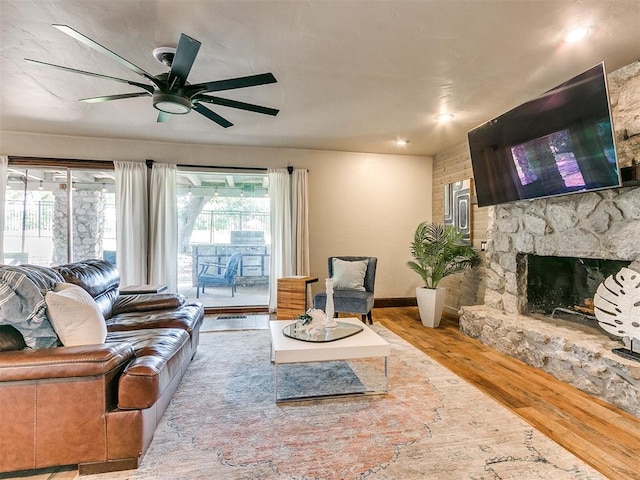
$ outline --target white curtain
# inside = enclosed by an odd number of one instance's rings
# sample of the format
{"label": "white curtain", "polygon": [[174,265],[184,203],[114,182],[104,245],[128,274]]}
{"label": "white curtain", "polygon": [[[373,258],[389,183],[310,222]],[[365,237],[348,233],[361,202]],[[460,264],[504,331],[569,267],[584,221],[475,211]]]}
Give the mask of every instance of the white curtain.
{"label": "white curtain", "polygon": [[291,212],[290,208],[291,202],[290,177],[286,169],[269,169],[268,173],[269,179],[269,185],[271,228],[271,249],[269,295],[269,312],[275,312],[277,307],[277,279],[292,275],[292,249],[290,240],[292,236],[291,223]]}
{"label": "white curtain", "polygon": [[177,200],[176,177],[176,164],[153,163],[151,173],[149,199],[149,247],[148,284],[167,284],[169,292],[177,292]]}
{"label": "white curtain", "polygon": [[147,191],[147,168],[144,162],[114,162],[116,177],[116,262],[120,275],[120,286],[147,284],[148,241],[147,236],[148,214]]}
{"label": "white curtain", "polygon": [[308,276],[310,272],[309,247],[308,214],[308,200],[307,181],[308,173],[306,169],[295,169],[292,173],[291,195],[292,207],[292,225],[293,239],[292,243],[293,247],[294,274]]}
{"label": "white curtain", "polygon": [[6,187],[8,179],[8,157],[4,155],[0,155],[0,203],[2,215],[1,213],[0,218],[0,264],[4,262],[4,249],[3,245],[4,229],[4,224],[6,212],[5,211],[5,201]]}
{"label": "white curtain", "polygon": [[310,270],[309,262],[308,207],[307,170],[294,170],[290,175],[287,169],[269,169],[269,188],[271,215],[271,253],[269,294],[269,311],[274,312],[277,307],[277,279],[293,275],[308,275]]}

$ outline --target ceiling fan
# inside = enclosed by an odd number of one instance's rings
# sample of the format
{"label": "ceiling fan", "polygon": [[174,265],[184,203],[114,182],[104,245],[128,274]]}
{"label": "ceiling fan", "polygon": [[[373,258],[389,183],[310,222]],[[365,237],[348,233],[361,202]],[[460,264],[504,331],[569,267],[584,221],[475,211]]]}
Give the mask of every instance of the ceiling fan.
{"label": "ceiling fan", "polygon": [[267,73],[194,84],[188,84],[187,79],[200,47],[201,43],[185,34],[181,34],[177,47],[160,47],[154,50],[154,57],[169,67],[171,71],[157,75],[152,75],[115,53],[66,25],[52,25],[57,29],[102,54],[117,61],[132,71],[148,80],[151,84],[143,83],[62,66],[30,59],[24,59],[30,63],[51,67],[66,71],[124,83],[137,87],[144,91],[139,92],[84,98],[79,100],[88,103],[96,103],[122,99],[151,96],[154,107],[159,111],[157,122],[167,122],[171,115],[188,114],[192,109],[224,128],[231,127],[233,123],[206,107],[204,103],[224,106],[274,116],[278,114],[280,110],[210,95],[208,93],[256,86],[278,82],[272,73]]}

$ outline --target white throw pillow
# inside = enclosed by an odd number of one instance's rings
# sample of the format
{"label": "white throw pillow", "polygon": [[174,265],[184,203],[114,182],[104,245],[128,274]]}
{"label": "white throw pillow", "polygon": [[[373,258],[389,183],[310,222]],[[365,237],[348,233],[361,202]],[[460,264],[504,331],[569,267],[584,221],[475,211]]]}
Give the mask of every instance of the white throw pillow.
{"label": "white throw pillow", "polygon": [[333,288],[336,290],[352,290],[365,291],[364,280],[368,264],[368,260],[354,261],[346,261],[336,258],[332,258],[333,266]]}
{"label": "white throw pillow", "polygon": [[56,286],[54,291],[47,292],[45,296],[47,315],[57,335],[64,346],[72,346],[98,344],[104,343],[107,333],[105,319],[91,295],[82,288],[73,284],[61,283]]}

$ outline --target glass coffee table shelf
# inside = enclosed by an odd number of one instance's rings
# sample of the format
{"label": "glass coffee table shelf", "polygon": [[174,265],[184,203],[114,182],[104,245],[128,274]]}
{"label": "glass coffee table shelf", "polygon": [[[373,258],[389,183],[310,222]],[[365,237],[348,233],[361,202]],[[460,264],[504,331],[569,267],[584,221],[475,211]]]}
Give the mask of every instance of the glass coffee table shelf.
{"label": "glass coffee table shelf", "polygon": [[347,338],[363,331],[362,325],[355,325],[351,323],[343,322],[338,321],[336,327],[315,327],[303,326],[296,322],[285,326],[282,333],[287,337],[305,342],[322,343],[336,341],[342,339]]}
{"label": "glass coffee table shelf", "polygon": [[[283,402],[325,398],[335,398],[358,395],[379,395],[388,393],[388,359],[391,353],[390,344],[373,330],[356,318],[341,318],[337,327],[317,329],[310,334],[317,339],[309,341],[309,337],[297,338],[286,335],[285,330],[289,327],[289,333],[293,329],[291,320],[282,321],[274,320],[269,322],[271,342],[271,360],[274,364],[274,394],[277,403]],[[287,364],[309,364],[325,362],[342,361],[348,362],[381,357],[383,361],[381,371],[372,364],[368,376],[360,378],[357,371],[352,371],[365,386],[364,391],[354,392],[342,389],[344,385],[339,380],[333,385],[328,385],[332,391],[313,394],[289,391],[284,396],[279,395],[279,369]],[[336,335],[346,335],[337,339]]]}

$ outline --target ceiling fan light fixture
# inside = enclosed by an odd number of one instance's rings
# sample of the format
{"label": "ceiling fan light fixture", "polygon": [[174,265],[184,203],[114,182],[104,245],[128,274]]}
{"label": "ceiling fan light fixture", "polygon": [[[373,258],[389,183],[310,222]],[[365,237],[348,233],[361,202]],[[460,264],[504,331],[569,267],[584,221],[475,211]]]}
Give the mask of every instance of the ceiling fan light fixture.
{"label": "ceiling fan light fixture", "polygon": [[119,63],[132,72],[144,77],[147,82],[143,83],[125,79],[29,59],[24,61],[77,74],[81,74],[127,84],[143,90],[135,92],[80,99],[82,102],[99,103],[116,100],[152,96],[153,107],[161,113],[157,115],[156,123],[165,123],[171,115],[185,115],[193,110],[223,128],[231,127],[233,123],[206,107],[200,102],[208,102],[228,107],[262,114],[275,116],[280,110],[238,101],[205,95],[207,93],[244,88],[275,83],[276,79],[272,73],[266,73],[191,84],[187,80],[201,45],[199,41],[182,33],[176,46],[161,46],[153,50],[153,57],[171,69],[167,72],[153,75],[95,41],[67,25],[54,25],[54,27],[95,51]]}
{"label": "ceiling fan light fixture", "polygon": [[153,95],[153,106],[159,111],[171,114],[185,114],[191,112],[191,103],[190,99],[175,94],[158,92]]}

